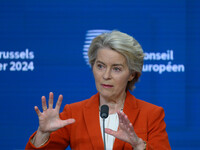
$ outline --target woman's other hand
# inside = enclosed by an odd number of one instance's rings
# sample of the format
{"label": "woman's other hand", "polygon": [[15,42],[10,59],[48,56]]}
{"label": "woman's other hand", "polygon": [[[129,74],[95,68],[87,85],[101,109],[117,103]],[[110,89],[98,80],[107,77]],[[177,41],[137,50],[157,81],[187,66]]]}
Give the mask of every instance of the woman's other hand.
{"label": "woman's other hand", "polygon": [[143,150],[145,149],[145,145],[142,139],[137,136],[135,132],[132,124],[129,120],[126,114],[123,113],[125,112],[122,112],[118,111],[117,114],[118,112],[119,122],[119,126],[118,131],[114,131],[110,129],[106,128],[105,131],[108,134],[112,135],[117,138],[121,140],[131,144],[134,149],[139,150]]}
{"label": "woman's other hand", "polygon": [[41,146],[48,141],[49,137],[51,132],[55,131],[67,125],[71,124],[75,122],[75,120],[71,118],[66,120],[61,120],[59,116],[60,107],[63,99],[63,97],[61,94],[59,97],[56,104],[55,108],[53,108],[53,94],[51,91],[49,94],[48,108],[47,105],[45,96],[42,96],[42,106],[43,112],[40,111],[37,106],[34,107],[39,119],[39,126],[36,134],[32,141],[34,142],[32,142],[36,147],[40,147]]}

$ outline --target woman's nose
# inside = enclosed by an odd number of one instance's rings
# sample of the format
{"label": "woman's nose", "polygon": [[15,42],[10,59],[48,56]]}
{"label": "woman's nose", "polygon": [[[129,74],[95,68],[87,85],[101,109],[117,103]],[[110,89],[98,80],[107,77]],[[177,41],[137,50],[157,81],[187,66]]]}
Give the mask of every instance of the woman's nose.
{"label": "woman's nose", "polygon": [[106,81],[107,80],[111,78],[111,73],[110,69],[106,69],[103,75],[103,77]]}

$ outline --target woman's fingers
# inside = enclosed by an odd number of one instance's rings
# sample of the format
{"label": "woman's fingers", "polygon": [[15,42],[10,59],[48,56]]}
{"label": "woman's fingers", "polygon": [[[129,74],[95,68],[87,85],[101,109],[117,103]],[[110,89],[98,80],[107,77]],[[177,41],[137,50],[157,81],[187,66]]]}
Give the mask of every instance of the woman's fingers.
{"label": "woman's fingers", "polygon": [[75,119],[71,118],[70,119],[64,120],[63,119],[64,126],[71,124],[75,122]]}
{"label": "woman's fingers", "polygon": [[105,133],[106,133],[118,138],[117,135],[117,131],[112,130],[107,128],[105,128]]}
{"label": "woman's fingers", "polygon": [[119,125],[121,129],[122,129],[131,135],[135,134],[135,132],[132,124],[129,120],[126,114],[122,112],[118,112],[119,120]]}
{"label": "woman's fingers", "polygon": [[62,95],[59,95],[59,97],[57,101],[55,109],[59,111],[62,103],[63,97]]}
{"label": "woman's fingers", "polygon": [[60,124],[58,128],[62,128],[63,127],[71,124],[75,122],[75,119],[71,118],[66,120],[62,120],[61,119]]}
{"label": "woman's fingers", "polygon": [[42,96],[41,100],[42,98],[42,107],[43,111],[46,111],[47,109],[46,99],[45,96]]}
{"label": "woman's fingers", "polygon": [[132,123],[129,123],[130,132],[133,133],[135,133]]}
{"label": "woman's fingers", "polygon": [[53,93],[51,91],[49,94],[49,108],[52,109],[53,107]]}
{"label": "woman's fingers", "polygon": [[128,127],[130,122],[127,116],[122,112],[118,112],[119,122],[119,124],[127,128]]}
{"label": "woman's fingers", "polygon": [[[53,98],[54,96],[52,92],[50,92],[49,95],[49,101],[48,101],[49,109],[53,109]],[[57,109],[59,112],[63,98],[63,96],[61,95],[59,95],[58,101],[57,101],[55,109]],[[46,97],[44,96],[42,96],[41,100],[42,98],[42,107],[43,111],[46,111],[48,108],[47,109]]]}
{"label": "woman's fingers", "polygon": [[38,116],[39,117],[41,113],[37,106],[34,107],[34,108]]}

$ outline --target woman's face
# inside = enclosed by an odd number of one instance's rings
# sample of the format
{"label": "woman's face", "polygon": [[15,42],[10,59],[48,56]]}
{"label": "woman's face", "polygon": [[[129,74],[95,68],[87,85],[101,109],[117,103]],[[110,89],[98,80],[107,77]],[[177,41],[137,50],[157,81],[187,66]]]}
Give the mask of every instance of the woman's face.
{"label": "woman's face", "polygon": [[126,88],[128,81],[132,80],[134,76],[133,74],[130,74],[125,57],[119,53],[108,48],[101,48],[103,49],[99,49],[97,53],[97,57],[93,66],[93,72],[97,89],[101,96],[105,98],[106,99],[122,99],[126,92]]}

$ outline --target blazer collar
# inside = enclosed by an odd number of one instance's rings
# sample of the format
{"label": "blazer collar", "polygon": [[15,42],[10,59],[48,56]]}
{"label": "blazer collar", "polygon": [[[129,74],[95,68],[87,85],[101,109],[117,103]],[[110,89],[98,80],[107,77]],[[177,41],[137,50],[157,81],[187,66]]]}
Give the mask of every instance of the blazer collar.
{"label": "blazer collar", "polygon": [[88,133],[93,146],[93,149],[104,149],[104,147],[103,140],[101,132],[99,116],[99,93],[97,93],[97,94],[91,97],[86,105],[85,104],[84,111],[84,117]]}
{"label": "blazer collar", "polygon": [[[99,93],[97,93],[97,94],[91,97],[86,105],[84,109],[84,115],[85,121],[90,138],[94,149],[104,149],[103,140],[101,132],[99,116]],[[124,112],[128,117],[130,121],[133,125],[134,127],[134,123],[137,118],[139,111],[138,107],[137,106],[136,99],[128,90],[127,93],[125,101],[123,110]],[[120,140],[116,138],[114,144],[113,149],[123,149],[125,142]]]}

